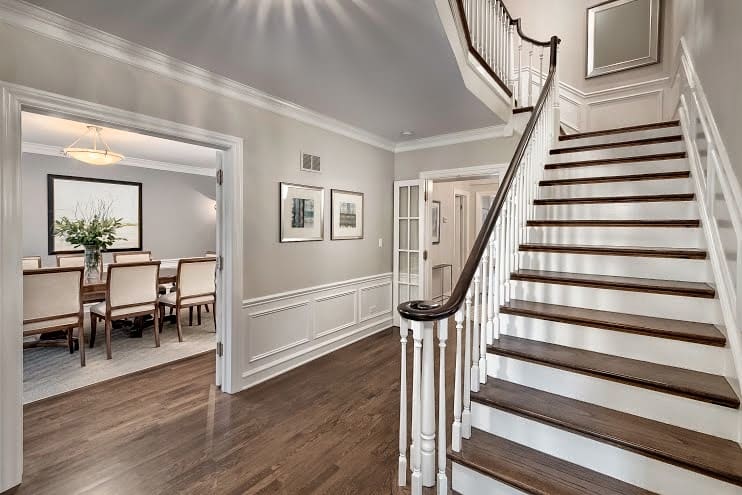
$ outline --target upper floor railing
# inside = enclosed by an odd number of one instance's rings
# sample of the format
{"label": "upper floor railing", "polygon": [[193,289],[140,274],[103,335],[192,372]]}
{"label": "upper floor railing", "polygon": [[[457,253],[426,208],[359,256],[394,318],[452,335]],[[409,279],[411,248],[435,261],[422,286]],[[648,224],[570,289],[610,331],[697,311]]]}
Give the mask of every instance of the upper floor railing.
{"label": "upper floor railing", "polygon": [[[453,418],[451,450],[461,450],[462,439],[471,435],[471,407],[470,392],[476,392],[487,377],[487,346],[500,337],[499,307],[510,299],[512,290],[510,276],[519,266],[518,246],[526,239],[526,224],[533,216],[533,203],[548,153],[559,134],[559,96],[557,74],[557,48],[560,41],[555,35],[547,42],[540,42],[522,35],[519,20],[513,20],[500,0],[452,0],[466,19],[467,41],[489,73],[518,94],[529,94],[538,87],[538,93],[531,115],[472,249],[448,300],[441,304],[430,301],[410,301],[399,304],[401,354],[400,417],[398,479],[400,486],[406,485],[408,465],[407,340],[411,329],[413,342],[412,385],[412,408],[409,468],[411,472],[412,495],[421,495],[423,486],[436,486],[440,495],[447,494],[448,483],[446,471],[446,349],[448,338],[448,319],[454,316],[456,336]],[[539,69],[537,82],[533,80],[532,48],[529,48],[528,78],[521,77],[520,55],[524,40],[532,47],[548,48],[548,73]],[[436,333],[439,351],[438,406],[436,411],[434,353]],[[519,70],[512,71],[514,59]]]}

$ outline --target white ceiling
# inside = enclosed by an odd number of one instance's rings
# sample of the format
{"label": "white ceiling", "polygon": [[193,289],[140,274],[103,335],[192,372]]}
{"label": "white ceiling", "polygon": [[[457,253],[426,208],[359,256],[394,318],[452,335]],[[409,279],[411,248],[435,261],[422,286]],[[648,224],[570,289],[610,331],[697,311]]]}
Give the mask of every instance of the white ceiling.
{"label": "white ceiling", "polygon": [[[205,147],[116,129],[102,127],[102,136],[112,150],[122,154],[126,157],[184,166],[212,169],[216,169],[216,150]],[[50,147],[61,148],[68,146],[87,131],[87,124],[61,118],[27,112],[22,113],[22,142]],[[91,141],[86,138],[80,141],[79,146],[90,146]]]}
{"label": "white ceiling", "polygon": [[[420,138],[501,124],[500,120],[465,88],[432,0],[52,0],[29,0],[35,4],[67,17],[195,65],[394,141]],[[400,136],[402,130],[414,130],[415,135],[407,138]]]}

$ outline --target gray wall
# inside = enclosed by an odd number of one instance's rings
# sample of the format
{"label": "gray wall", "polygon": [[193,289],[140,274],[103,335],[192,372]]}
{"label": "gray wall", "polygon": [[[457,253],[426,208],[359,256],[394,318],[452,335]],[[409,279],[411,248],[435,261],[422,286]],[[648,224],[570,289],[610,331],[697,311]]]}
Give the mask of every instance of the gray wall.
{"label": "gray wall", "polygon": [[[0,23],[0,46],[4,47],[0,61],[0,80],[27,86],[244,138],[245,147],[244,201],[245,221],[244,297],[247,298],[391,271],[392,265],[392,185],[394,158],[393,153],[257,108],[241,101],[225,97],[64,44],[26,30]],[[330,241],[327,221],[324,242],[278,244],[278,181],[289,181],[365,192],[365,236],[363,240]],[[301,150],[321,155],[325,172],[316,175],[299,171],[298,162]],[[383,249],[378,247],[378,238],[384,239]]]}
{"label": "gray wall", "polygon": [[[45,266],[54,266],[56,261],[53,255],[48,255],[47,228],[47,175],[52,174],[126,181],[142,182],[143,249],[152,251],[153,258],[160,259],[201,256],[208,250],[214,250],[216,245],[216,217],[214,208],[216,192],[215,178],[211,177],[124,166],[102,167],[93,167],[68,158],[24,153],[22,157],[23,225],[23,255],[42,255]],[[111,255],[107,255],[103,257],[107,262]]]}

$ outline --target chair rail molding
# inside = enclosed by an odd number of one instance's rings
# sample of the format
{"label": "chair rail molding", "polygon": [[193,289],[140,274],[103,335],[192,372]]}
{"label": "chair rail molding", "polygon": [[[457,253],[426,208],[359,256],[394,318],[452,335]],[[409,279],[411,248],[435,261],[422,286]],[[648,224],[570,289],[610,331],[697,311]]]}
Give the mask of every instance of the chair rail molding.
{"label": "chair rail molding", "polygon": [[392,273],[384,273],[254,298],[243,301],[245,324],[245,346],[242,350],[244,367],[241,371],[242,381],[241,388],[246,389],[380,331],[388,329],[392,324]]}
{"label": "chair rail molding", "polygon": [[216,190],[220,218],[217,242],[225,267],[217,273],[219,286],[227,288],[229,297],[220,297],[218,301],[218,327],[225,330],[216,336],[223,344],[226,351],[216,364],[216,380],[225,392],[237,392],[241,365],[238,350],[242,348],[242,333],[237,330],[242,319],[243,277],[243,178],[244,156],[242,138],[227,135],[48,92],[0,81],[2,104],[0,110],[0,196],[4,199],[0,204],[0,283],[0,399],[0,492],[20,483],[22,475],[22,347],[18,330],[21,326],[21,268],[20,264],[22,231],[21,212],[21,111],[28,108],[80,119],[100,122],[113,126],[206,145],[217,149],[226,184]]}
{"label": "chair rail molding", "polygon": [[0,22],[23,28],[62,42],[168,78],[201,88],[214,93],[239,100],[264,109],[388,151],[394,151],[394,142],[365,130],[351,125],[225,77],[97,29],[21,0],[0,0]]}

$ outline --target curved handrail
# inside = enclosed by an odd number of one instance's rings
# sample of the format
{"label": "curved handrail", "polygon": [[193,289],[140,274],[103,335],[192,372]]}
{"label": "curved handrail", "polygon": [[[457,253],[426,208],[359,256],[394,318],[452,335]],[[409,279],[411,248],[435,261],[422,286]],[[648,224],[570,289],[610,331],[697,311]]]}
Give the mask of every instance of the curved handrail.
{"label": "curved handrail", "polygon": [[550,56],[549,71],[538,100],[514,153],[507,170],[483,225],[476,239],[459,278],[448,300],[442,304],[429,301],[410,301],[402,303],[398,306],[398,311],[403,318],[415,321],[434,321],[449,317],[455,314],[463,304],[468,290],[477,270],[480,260],[488,246],[488,242],[498,219],[518,168],[522,162],[529,142],[535,130],[537,122],[544,108],[556,71],[557,47],[561,40],[556,36],[552,36],[547,45],[551,47]]}
{"label": "curved handrail", "polygon": [[551,41],[539,41],[532,38],[524,34],[522,30],[521,23],[521,18],[515,19],[510,18],[510,24],[515,25],[519,36],[523,39],[531,43],[538,46],[546,47],[551,45]]}

